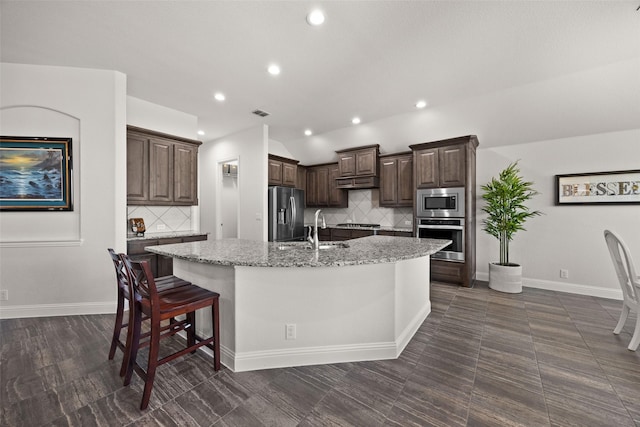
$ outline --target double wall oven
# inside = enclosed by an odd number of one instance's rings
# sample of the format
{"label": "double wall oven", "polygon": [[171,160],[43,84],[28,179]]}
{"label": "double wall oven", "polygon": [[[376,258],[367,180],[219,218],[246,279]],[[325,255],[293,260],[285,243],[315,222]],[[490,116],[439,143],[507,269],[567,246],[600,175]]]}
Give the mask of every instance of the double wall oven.
{"label": "double wall oven", "polygon": [[432,255],[432,258],[463,262],[464,258],[465,226],[465,187],[450,187],[452,188],[417,189],[417,207],[416,236],[420,238],[431,238],[452,240],[451,244],[440,251]]}

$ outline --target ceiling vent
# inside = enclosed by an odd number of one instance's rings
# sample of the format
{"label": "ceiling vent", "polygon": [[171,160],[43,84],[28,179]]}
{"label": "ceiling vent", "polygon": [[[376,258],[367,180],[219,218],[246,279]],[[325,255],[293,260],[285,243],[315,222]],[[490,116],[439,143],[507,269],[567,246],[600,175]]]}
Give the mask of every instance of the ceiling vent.
{"label": "ceiling vent", "polygon": [[270,113],[267,112],[259,109],[255,109],[257,110],[252,111],[252,115],[253,114],[257,115],[261,117],[265,117],[269,115]]}

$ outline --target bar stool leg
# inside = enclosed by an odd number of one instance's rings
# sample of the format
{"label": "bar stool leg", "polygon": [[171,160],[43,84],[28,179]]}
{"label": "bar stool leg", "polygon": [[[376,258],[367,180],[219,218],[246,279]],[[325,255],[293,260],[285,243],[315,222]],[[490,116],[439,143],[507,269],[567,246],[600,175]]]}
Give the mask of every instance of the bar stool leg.
{"label": "bar stool leg", "polygon": [[117,307],[115,323],[114,328],[111,345],[108,357],[111,361],[114,357],[123,323],[124,301],[124,294],[122,289],[118,286],[117,297]]}
{"label": "bar stool leg", "polygon": [[144,388],[142,401],[139,409],[143,410],[147,408],[152,390],[156,371],[158,364],[160,333],[160,322],[152,320],[150,341],[149,346],[149,350],[148,363]]}
{"label": "bar stool leg", "polygon": [[219,372],[221,363],[220,358],[219,321],[219,302],[218,298],[215,298],[212,307],[212,334],[214,338],[214,370]]}
{"label": "bar stool leg", "polygon": [[133,317],[129,326],[131,333],[127,335],[127,340],[125,354],[125,360],[126,364],[123,368],[125,373],[124,382],[123,381],[124,386],[128,386],[130,383],[133,371],[136,364],[138,349],[139,351],[139,344],[141,329],[141,320],[142,316],[139,310],[134,310]]}
{"label": "bar stool leg", "polygon": [[[196,342],[196,319],[195,312],[194,311],[187,313],[186,318],[187,316],[187,321],[189,325],[186,330],[187,338],[187,348],[194,346]],[[196,353],[196,350],[194,350],[190,353],[192,354]]]}

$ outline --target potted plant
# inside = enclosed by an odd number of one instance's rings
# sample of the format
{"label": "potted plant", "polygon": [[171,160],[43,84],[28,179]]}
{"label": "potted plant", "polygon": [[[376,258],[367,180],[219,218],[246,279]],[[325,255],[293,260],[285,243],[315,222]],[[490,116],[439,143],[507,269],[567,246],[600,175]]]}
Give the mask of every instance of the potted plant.
{"label": "potted plant", "polygon": [[500,172],[498,178],[492,178],[487,184],[480,186],[484,193],[482,197],[486,203],[482,210],[489,216],[482,221],[484,230],[489,234],[499,240],[500,248],[499,263],[489,263],[489,287],[494,290],[511,293],[522,293],[522,266],[509,261],[509,243],[513,238],[515,233],[520,230],[525,230],[523,226],[527,219],[542,214],[536,210],[531,210],[524,204],[539,193],[532,188],[533,183],[524,180],[521,176],[516,161]]}

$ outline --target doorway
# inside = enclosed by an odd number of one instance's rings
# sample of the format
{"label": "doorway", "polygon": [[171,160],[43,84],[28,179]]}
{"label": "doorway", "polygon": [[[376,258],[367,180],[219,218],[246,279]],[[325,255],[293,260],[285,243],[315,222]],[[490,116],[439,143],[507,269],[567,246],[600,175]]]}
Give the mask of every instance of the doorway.
{"label": "doorway", "polygon": [[238,159],[234,159],[218,163],[219,182],[220,183],[216,206],[218,222],[217,229],[217,238],[238,238],[238,206],[239,202],[238,179],[238,169],[239,163]]}

